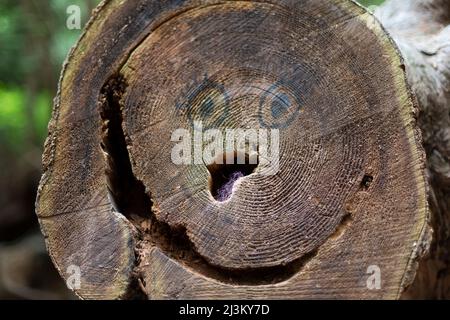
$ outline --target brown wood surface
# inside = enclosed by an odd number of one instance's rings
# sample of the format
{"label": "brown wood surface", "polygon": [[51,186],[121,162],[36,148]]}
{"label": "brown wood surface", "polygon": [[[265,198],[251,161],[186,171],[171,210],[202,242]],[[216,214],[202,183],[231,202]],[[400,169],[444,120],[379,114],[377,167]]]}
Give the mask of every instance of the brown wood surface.
{"label": "brown wood surface", "polygon": [[[430,240],[424,155],[420,132],[416,123],[417,109],[405,77],[405,65],[393,42],[374,17],[353,2],[341,0],[287,1],[110,1],[101,4],[65,65],[44,154],[44,172],[37,202],[37,211],[51,256],[63,277],[70,265],[80,266],[82,278],[78,296],[89,298],[398,298],[414,278],[418,260],[425,252]],[[211,192],[210,172],[207,165],[178,166],[171,162],[171,133],[178,128],[192,128],[192,120],[202,120],[205,127],[280,129],[280,171],[274,176],[263,176],[258,167],[234,186],[233,193],[228,201],[217,201]],[[374,264],[381,269],[381,290],[370,290],[367,286],[367,269]],[[281,119],[272,116],[269,105],[281,96],[289,101],[287,112]],[[204,99],[211,101],[213,108],[205,116]]]}
{"label": "brown wood surface", "polygon": [[376,15],[391,34],[398,45],[405,59],[406,69],[409,82],[418,99],[419,107],[418,123],[422,131],[423,141],[427,156],[427,169],[429,178],[430,192],[429,200],[431,212],[431,222],[434,232],[430,252],[426,259],[421,260],[419,271],[411,288],[405,293],[404,298],[427,299],[450,299],[450,293],[450,114],[450,0],[417,0],[405,1],[391,0],[376,11]]}

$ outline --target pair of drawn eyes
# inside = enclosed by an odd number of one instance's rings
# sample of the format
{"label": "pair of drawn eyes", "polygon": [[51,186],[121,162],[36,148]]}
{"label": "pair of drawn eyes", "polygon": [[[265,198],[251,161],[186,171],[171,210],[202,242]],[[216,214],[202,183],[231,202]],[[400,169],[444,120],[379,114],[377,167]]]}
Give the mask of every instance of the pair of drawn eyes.
{"label": "pair of drawn eyes", "polygon": [[[189,95],[183,104],[178,105],[178,109],[183,111],[192,123],[196,120],[209,122],[209,127],[218,126],[225,122],[232,112],[230,104],[231,98],[229,94],[223,85],[209,82],[200,86]],[[259,123],[262,128],[281,128],[290,124],[296,117],[300,109],[300,104],[294,94],[286,89],[280,84],[275,84],[267,89],[261,89],[261,95],[259,99],[259,103],[258,110],[256,110]]]}

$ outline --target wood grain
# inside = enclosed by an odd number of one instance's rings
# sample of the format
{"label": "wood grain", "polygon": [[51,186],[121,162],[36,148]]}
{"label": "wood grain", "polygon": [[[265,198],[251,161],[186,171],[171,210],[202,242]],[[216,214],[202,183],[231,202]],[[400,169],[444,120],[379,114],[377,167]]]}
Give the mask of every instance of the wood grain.
{"label": "wood grain", "polygon": [[[80,265],[83,285],[75,292],[84,298],[397,298],[414,277],[416,263],[429,241],[425,159],[416,122],[416,105],[405,78],[404,64],[394,44],[373,16],[351,1],[111,1],[105,2],[98,8],[79,43],[71,53],[62,76],[44,156],[45,172],[41,183],[37,210],[52,258],[63,276],[68,264]],[[211,174],[207,164],[179,166],[171,161],[171,134],[180,127],[195,131],[192,123],[200,119],[205,128],[233,128],[278,129],[280,133],[280,171],[274,176],[264,176],[258,168],[236,182],[229,200],[217,201],[211,192]],[[367,286],[367,267],[377,265],[382,271],[381,290],[370,290]],[[273,112],[274,104],[281,102],[288,106],[281,116]]]}

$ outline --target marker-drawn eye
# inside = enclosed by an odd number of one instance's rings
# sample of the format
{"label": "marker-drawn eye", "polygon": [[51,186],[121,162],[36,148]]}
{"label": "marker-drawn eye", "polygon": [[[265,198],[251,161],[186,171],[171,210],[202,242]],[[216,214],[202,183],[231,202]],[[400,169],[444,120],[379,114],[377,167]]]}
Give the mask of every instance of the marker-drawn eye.
{"label": "marker-drawn eye", "polygon": [[284,128],[290,125],[297,116],[301,109],[301,105],[298,98],[290,91],[286,89],[280,84],[276,83],[263,93],[260,99],[258,114],[260,125],[265,128],[271,128],[275,129]]}
{"label": "marker-drawn eye", "polygon": [[202,130],[210,128],[216,128],[223,124],[229,115],[230,109],[229,97],[223,85],[222,85],[207,78],[205,78],[202,83],[189,93],[184,100],[185,102],[177,106],[177,108],[185,113],[195,130],[195,122],[198,121],[202,123]]}
{"label": "marker-drawn eye", "polygon": [[271,103],[271,107],[272,117],[276,119],[280,118],[288,112],[291,105],[291,100],[290,102],[289,96],[284,93],[280,93],[277,97],[273,99]]}

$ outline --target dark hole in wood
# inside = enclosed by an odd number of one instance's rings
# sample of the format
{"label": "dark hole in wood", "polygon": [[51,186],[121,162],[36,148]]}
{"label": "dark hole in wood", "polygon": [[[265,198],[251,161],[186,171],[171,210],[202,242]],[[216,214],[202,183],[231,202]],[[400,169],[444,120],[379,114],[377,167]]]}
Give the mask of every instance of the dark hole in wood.
{"label": "dark hole in wood", "polygon": [[254,164],[250,163],[250,158],[248,154],[242,155],[241,153],[241,158],[246,160],[243,164],[238,164],[238,154],[236,153],[229,155],[223,154],[221,163],[214,163],[207,166],[207,168],[211,176],[209,185],[211,193],[216,200],[222,202],[228,200],[231,196],[233,191],[233,187],[236,181],[241,178],[249,175],[253,173],[258,165],[258,163]]}
{"label": "dark hole in wood", "polygon": [[364,188],[362,189],[367,190],[371,185],[373,181],[373,176],[365,174],[361,182],[361,188]]}

